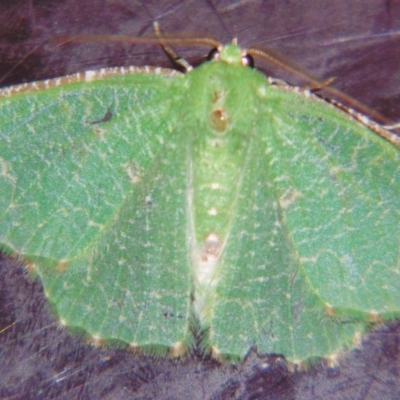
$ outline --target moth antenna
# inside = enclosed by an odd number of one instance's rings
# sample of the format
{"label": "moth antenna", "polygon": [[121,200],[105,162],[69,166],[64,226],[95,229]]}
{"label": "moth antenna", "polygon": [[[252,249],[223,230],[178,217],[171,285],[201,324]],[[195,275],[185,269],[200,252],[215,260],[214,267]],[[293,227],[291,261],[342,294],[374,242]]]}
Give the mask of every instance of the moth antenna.
{"label": "moth antenna", "polygon": [[381,124],[392,126],[393,125],[393,121],[348,95],[329,85],[335,79],[332,77],[324,80],[311,73],[296,63],[290,60],[271,49],[261,49],[254,47],[247,49],[247,53],[251,55],[262,59],[288,73],[309,83],[310,87],[310,90],[322,89],[327,93],[339,99],[343,102],[350,104],[361,112],[369,116]]}
{"label": "moth antenna", "polygon": [[159,45],[172,45],[195,46],[201,46],[216,47],[221,43],[212,36],[205,36],[199,37],[187,36],[185,37],[176,35],[172,36],[164,35],[161,38],[156,36],[133,37],[126,35],[90,35],[66,36],[59,36],[53,39],[54,42],[61,44],[76,42],[76,43],[99,42],[120,42],[134,44]]}

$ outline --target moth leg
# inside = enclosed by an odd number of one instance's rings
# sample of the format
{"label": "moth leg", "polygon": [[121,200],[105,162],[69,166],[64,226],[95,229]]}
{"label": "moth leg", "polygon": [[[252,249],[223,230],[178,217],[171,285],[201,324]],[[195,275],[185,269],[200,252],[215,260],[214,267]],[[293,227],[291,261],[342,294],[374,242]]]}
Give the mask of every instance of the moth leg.
{"label": "moth leg", "polygon": [[164,43],[163,44],[163,39],[162,35],[160,31],[159,25],[157,21],[155,21],[153,25],[154,27],[156,37],[160,40],[160,44],[162,48],[168,57],[171,61],[179,69],[184,71],[182,72],[188,72],[192,70],[193,70],[193,68],[186,60],[182,58],[175,52],[173,48]]}

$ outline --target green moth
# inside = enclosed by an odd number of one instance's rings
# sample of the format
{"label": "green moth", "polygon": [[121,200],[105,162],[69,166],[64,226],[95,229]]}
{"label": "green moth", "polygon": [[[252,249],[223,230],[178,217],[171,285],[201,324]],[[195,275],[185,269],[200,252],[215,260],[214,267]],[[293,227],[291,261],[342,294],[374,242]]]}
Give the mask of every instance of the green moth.
{"label": "green moth", "polygon": [[240,359],[254,346],[259,353],[281,354],[294,364],[319,357],[335,359],[343,349],[354,346],[373,320],[400,317],[400,147],[377,135],[391,137],[390,133],[370,121],[367,127],[345,112],[304,90],[277,83],[242,63],[242,51],[234,44],[220,49],[219,57],[185,74],[158,68],[121,68],[105,69],[3,89],[0,94],[0,248],[7,253],[21,255],[38,274],[62,324],[83,329],[96,340],[118,340],[155,354],[179,354],[199,342],[202,350],[224,358]]}

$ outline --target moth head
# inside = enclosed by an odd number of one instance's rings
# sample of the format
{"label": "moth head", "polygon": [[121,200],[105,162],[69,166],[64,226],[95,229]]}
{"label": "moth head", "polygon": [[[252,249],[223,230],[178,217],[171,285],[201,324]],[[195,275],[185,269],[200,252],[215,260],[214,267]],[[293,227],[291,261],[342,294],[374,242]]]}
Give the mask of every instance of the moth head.
{"label": "moth head", "polygon": [[209,53],[207,57],[209,61],[215,60],[224,62],[233,65],[237,65],[248,66],[252,68],[254,67],[254,62],[253,57],[244,50],[237,46],[237,39],[233,39],[232,44],[228,45],[224,45],[220,44],[218,47],[212,49]]}

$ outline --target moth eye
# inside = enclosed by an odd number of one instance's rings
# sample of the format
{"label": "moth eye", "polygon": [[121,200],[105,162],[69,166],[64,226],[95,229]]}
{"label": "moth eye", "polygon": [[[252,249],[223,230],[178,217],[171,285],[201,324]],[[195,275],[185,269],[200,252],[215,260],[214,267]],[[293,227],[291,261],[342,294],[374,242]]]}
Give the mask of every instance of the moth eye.
{"label": "moth eye", "polygon": [[217,60],[220,58],[220,53],[218,49],[217,48],[213,48],[209,53],[207,57],[207,59],[208,61]]}
{"label": "moth eye", "polygon": [[242,64],[243,66],[247,66],[251,68],[254,68],[254,60],[252,56],[247,54],[246,55],[242,57]]}

